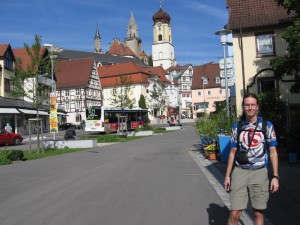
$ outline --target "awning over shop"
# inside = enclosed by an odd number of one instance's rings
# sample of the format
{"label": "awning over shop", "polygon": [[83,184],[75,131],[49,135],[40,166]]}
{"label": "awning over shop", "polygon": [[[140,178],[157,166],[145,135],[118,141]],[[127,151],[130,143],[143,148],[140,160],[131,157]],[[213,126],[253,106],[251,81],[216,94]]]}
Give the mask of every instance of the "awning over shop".
{"label": "awning over shop", "polygon": [[0,114],[19,114],[20,112],[15,108],[0,108]]}
{"label": "awning over shop", "polygon": [[57,115],[69,116],[68,115],[67,113],[57,112]]}
{"label": "awning over shop", "polygon": [[[23,109],[19,109],[19,111],[25,114],[37,114],[37,111],[35,110]],[[48,115],[48,113],[44,111],[39,111],[39,115]]]}

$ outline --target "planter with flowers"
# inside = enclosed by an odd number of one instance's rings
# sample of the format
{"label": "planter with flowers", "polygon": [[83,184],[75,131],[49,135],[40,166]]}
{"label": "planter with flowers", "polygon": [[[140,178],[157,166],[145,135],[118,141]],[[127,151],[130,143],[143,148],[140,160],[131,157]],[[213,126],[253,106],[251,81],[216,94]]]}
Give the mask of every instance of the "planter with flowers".
{"label": "planter with flowers", "polygon": [[206,155],[208,159],[212,160],[216,160],[217,158],[217,151],[215,143],[211,144],[207,146],[204,148],[205,154]]}

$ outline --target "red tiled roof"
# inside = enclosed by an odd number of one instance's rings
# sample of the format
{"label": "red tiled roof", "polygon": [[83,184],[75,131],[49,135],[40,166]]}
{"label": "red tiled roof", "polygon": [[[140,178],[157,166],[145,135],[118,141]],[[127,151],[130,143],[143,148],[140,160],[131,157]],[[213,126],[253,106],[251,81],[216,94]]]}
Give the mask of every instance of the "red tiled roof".
{"label": "red tiled roof", "polygon": [[63,89],[80,87],[85,86],[88,84],[90,75],[91,74],[94,63],[94,58],[84,58],[82,59],[67,60],[57,61],[55,64],[55,68],[54,66],[56,73],[55,73],[57,81],[57,88],[59,89]]}
{"label": "red tiled roof", "polygon": [[110,49],[105,53],[108,54],[112,55],[127,56],[131,56],[135,57],[135,55],[133,51],[129,48],[123,45],[118,39],[114,39],[113,43],[111,44]]}
{"label": "red tiled roof", "polygon": [[0,44],[0,57],[3,57],[9,46],[9,44]]}
{"label": "red tiled roof", "polygon": [[141,83],[149,83],[148,81],[148,77],[150,74],[145,73],[143,68],[131,62],[126,62],[128,63],[123,63],[112,65],[98,67],[98,73],[100,78],[101,86],[104,87],[109,87],[116,86],[121,83],[120,82],[120,75],[126,75],[130,81],[134,84]]}
{"label": "red tiled roof", "polygon": [[204,88],[203,87],[203,82],[201,77],[205,77],[208,78],[208,84],[205,85],[205,88],[216,88],[221,87],[221,86],[220,82],[218,85],[215,81],[215,78],[219,76],[220,76],[220,71],[219,64],[213,63],[209,63],[207,64],[196,66],[194,66],[193,71],[192,88],[190,89],[195,90]]}
{"label": "red tiled roof", "polygon": [[150,56],[143,51],[142,52],[141,51],[139,55],[142,57],[145,57],[150,58]]}
{"label": "red tiled roof", "polygon": [[145,69],[145,72],[149,72],[154,75],[157,75],[163,83],[169,83],[169,81],[166,77],[165,74],[166,76],[166,70],[165,70],[160,66],[156,66],[158,67],[150,67]]}
{"label": "red tiled roof", "polygon": [[275,25],[286,23],[293,20],[295,14],[291,13],[289,16],[286,11],[282,6],[278,6],[277,1],[273,0],[227,0],[227,7],[229,10],[229,17],[228,24],[227,28],[232,30],[236,29],[245,28],[250,28],[266,26]]}
{"label": "red tiled roof", "polygon": [[160,78],[162,82],[166,82],[167,80],[165,77],[165,72],[163,68],[161,67],[149,67],[145,68],[131,62],[126,62],[128,63],[123,63],[112,65],[98,67],[98,72],[100,79],[100,80],[102,87],[109,87],[116,86],[121,83],[120,82],[120,75],[126,75],[130,80],[133,84],[148,83],[149,83],[148,78],[149,76],[156,75]]}
{"label": "red tiled roof", "polygon": [[[26,69],[27,71],[27,65],[30,65],[31,61],[31,59],[29,55],[27,53],[25,48],[20,48],[18,49],[13,49],[13,54],[14,54],[16,59],[20,59],[22,63],[22,67],[21,69],[25,71]],[[45,53],[47,51],[48,51],[46,47],[41,46],[40,56],[42,57]]]}

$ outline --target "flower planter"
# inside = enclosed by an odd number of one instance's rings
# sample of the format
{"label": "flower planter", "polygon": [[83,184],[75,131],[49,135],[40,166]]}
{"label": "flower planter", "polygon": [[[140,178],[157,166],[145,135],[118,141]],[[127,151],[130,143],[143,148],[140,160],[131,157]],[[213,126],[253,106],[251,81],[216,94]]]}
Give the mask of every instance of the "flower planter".
{"label": "flower planter", "polygon": [[211,160],[216,160],[217,159],[217,155],[216,152],[209,152],[209,157],[207,157]]}

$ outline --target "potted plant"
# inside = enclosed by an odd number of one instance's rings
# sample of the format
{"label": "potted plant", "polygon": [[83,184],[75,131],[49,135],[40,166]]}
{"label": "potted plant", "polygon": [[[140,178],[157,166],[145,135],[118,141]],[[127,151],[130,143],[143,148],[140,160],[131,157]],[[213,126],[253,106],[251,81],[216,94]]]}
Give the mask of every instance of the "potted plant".
{"label": "potted plant", "polygon": [[216,146],[214,142],[213,144],[211,144],[204,148],[205,152],[207,152],[208,158],[208,159],[212,160],[216,160],[217,159]]}

